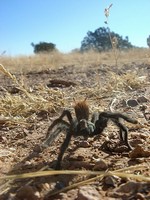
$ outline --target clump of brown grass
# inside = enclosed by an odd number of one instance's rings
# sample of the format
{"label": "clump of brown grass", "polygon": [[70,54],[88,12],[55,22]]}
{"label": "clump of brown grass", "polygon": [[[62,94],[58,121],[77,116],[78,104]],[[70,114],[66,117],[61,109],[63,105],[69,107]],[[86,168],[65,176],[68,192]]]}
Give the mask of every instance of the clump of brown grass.
{"label": "clump of brown grass", "polygon": [[54,91],[54,94],[52,90],[50,95],[48,90],[47,92],[47,97],[44,98],[41,94],[40,96],[38,95],[32,94],[32,99],[33,97],[34,101],[30,101],[29,99],[22,95],[13,96],[10,94],[8,94],[4,97],[0,98],[0,124],[6,125],[11,124],[9,125],[15,124],[19,124],[25,122],[29,122],[31,123],[35,121],[36,117],[36,115],[40,113],[40,112],[50,113],[55,112],[61,107],[64,105],[62,94],[58,92],[57,95]]}
{"label": "clump of brown grass", "polygon": [[12,80],[17,87],[22,93],[18,95],[13,95],[8,93],[4,96],[0,98],[0,124],[9,124],[11,125],[16,123],[17,124],[29,121],[28,118],[32,122],[35,118],[35,114],[39,113],[40,111],[51,112],[56,112],[56,111],[59,107],[63,106],[64,102],[63,98],[63,94],[62,92],[58,90],[58,91],[44,87],[44,86],[39,88],[39,89],[36,93],[28,92],[16,78],[14,74],[13,76],[4,66],[0,64],[0,71],[4,73],[7,76],[12,79]]}
{"label": "clump of brown grass", "polygon": [[117,75],[117,74],[113,72],[109,72],[109,83],[107,85],[107,89],[112,90],[112,91],[115,90],[121,91],[125,90],[124,91],[140,89],[141,88],[145,85],[147,85],[147,83],[146,79],[140,79],[138,75],[137,76],[136,72],[126,72],[126,73],[121,75]]}

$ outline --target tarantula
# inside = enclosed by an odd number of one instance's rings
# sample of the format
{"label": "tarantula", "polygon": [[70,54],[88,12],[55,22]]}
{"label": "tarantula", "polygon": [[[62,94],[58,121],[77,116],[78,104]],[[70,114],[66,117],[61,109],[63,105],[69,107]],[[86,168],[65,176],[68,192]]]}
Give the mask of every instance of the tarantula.
{"label": "tarantula", "polygon": [[[122,124],[120,120],[121,118],[131,123],[136,124],[137,120],[130,118],[130,117],[120,113],[106,112],[94,113],[91,118],[91,122],[89,119],[89,108],[85,99],[84,101],[76,102],[74,108],[76,117],[74,119],[72,116],[71,112],[68,110],[64,110],[61,115],[60,117],[53,121],[53,122],[49,127],[47,133],[46,139],[44,143],[45,146],[50,145],[58,135],[62,131],[66,133],[66,136],[64,141],[60,149],[60,152],[58,156],[56,165],[56,169],[60,168],[63,155],[68,146],[72,136],[76,137],[78,136],[82,136],[85,138],[92,137],[96,135],[101,134],[103,131],[107,126],[109,119],[114,122],[114,123],[119,129],[119,133],[121,142],[123,142],[128,148],[130,150],[132,149],[128,141],[128,130],[126,126]],[[53,129],[56,125],[57,126],[55,130],[51,133],[50,133]],[[66,117],[68,121],[66,121],[62,118]]]}

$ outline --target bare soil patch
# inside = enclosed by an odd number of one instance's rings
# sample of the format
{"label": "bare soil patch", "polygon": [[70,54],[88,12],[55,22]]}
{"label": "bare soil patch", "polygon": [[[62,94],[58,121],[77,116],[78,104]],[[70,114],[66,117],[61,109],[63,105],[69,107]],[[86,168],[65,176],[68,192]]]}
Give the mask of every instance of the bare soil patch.
{"label": "bare soil patch", "polygon": [[[56,69],[50,69],[38,71],[32,71],[22,74],[15,74],[18,81],[22,81],[25,87],[31,95],[38,97],[42,97],[41,103],[43,104],[48,102],[52,104],[50,108],[39,105],[35,110],[28,108],[28,112],[24,112],[21,116],[21,122],[17,121],[17,117],[22,111],[23,104],[20,103],[20,112],[18,106],[14,107],[14,99],[20,98],[25,100],[24,107],[28,104],[27,98],[8,77],[0,73],[0,88],[1,102],[6,102],[7,97],[7,104],[5,103],[5,116],[0,109],[1,116],[0,123],[0,173],[1,177],[8,175],[48,170],[54,167],[59,151],[61,145],[64,139],[64,135],[62,132],[52,145],[41,152],[36,151],[37,145],[41,144],[45,139],[48,127],[56,117],[60,116],[63,109],[68,108],[74,115],[73,104],[73,99],[82,100],[87,97],[90,109],[90,114],[94,111],[100,111],[112,109],[113,111],[122,112],[128,114],[139,121],[138,125],[127,124],[129,131],[129,141],[135,152],[127,152],[125,147],[119,145],[119,138],[118,129],[111,123],[102,135],[90,138],[86,142],[81,138],[72,138],[71,142],[67,150],[63,159],[62,166],[62,170],[79,170],[108,171],[123,170],[124,168],[137,166],[137,169],[132,169],[127,172],[133,175],[139,175],[150,178],[150,101],[150,64],[138,62],[121,65],[118,67],[104,64],[96,65],[88,65],[81,68],[79,65],[62,66]],[[59,192],[60,190],[79,182],[94,177],[94,175],[58,175],[12,180],[0,180],[0,199],[7,200],[36,199],[75,200],[86,199],[84,200],[97,199],[150,199],[150,181],[141,181],[130,175],[128,178],[109,174],[105,177],[96,179],[91,182]],[[128,105],[128,99],[136,100],[137,104]],[[11,117],[15,121],[6,120],[6,117]],[[54,190],[57,194],[51,195]],[[8,111],[12,107],[13,110]]]}

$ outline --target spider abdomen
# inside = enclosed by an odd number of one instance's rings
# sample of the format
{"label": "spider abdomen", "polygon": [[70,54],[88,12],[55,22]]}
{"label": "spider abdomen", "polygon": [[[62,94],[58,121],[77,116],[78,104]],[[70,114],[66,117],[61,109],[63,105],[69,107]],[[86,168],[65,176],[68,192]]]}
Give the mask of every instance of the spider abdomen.
{"label": "spider abdomen", "polygon": [[76,103],[74,107],[77,120],[80,121],[82,119],[84,119],[88,120],[89,118],[89,109],[88,105],[87,105],[85,100],[77,103]]}

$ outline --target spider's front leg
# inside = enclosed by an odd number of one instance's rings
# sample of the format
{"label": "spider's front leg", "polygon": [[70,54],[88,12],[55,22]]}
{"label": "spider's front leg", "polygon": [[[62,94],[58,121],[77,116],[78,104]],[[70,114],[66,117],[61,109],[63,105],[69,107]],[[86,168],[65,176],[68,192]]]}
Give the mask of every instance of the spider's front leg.
{"label": "spider's front leg", "polygon": [[[72,118],[70,111],[66,110],[64,110],[60,117],[54,120],[52,124],[49,127],[46,135],[46,139],[45,140],[41,146],[44,148],[45,148],[52,144],[52,143],[59,134],[61,132],[65,130],[70,127],[70,123],[71,124],[73,119]],[[59,127],[58,127],[52,132],[51,133],[52,129],[57,125],[59,125]],[[66,116],[69,122],[68,122],[62,119]]]}
{"label": "spider's front leg", "polygon": [[47,134],[46,141],[45,139],[41,146],[44,148],[46,148],[52,144],[55,139],[59,134],[60,133],[64,131],[69,127],[64,125],[65,124],[60,124],[60,126],[55,129],[57,130],[55,130],[48,135]]}
{"label": "spider's front leg", "polygon": [[[68,127],[69,127],[73,120],[72,116],[69,110],[64,110],[61,115],[60,117],[53,121],[53,123],[49,126],[46,137],[48,137],[50,133],[50,132],[54,127],[55,126],[60,123]],[[63,118],[66,116],[69,122],[69,123],[63,120]]]}
{"label": "spider's front leg", "polygon": [[68,128],[66,137],[60,149],[60,152],[58,156],[57,161],[55,168],[57,170],[59,170],[61,168],[61,164],[62,158],[64,154],[66,149],[67,149],[68,146],[70,141],[73,134],[73,133],[70,128],[69,130]]}

